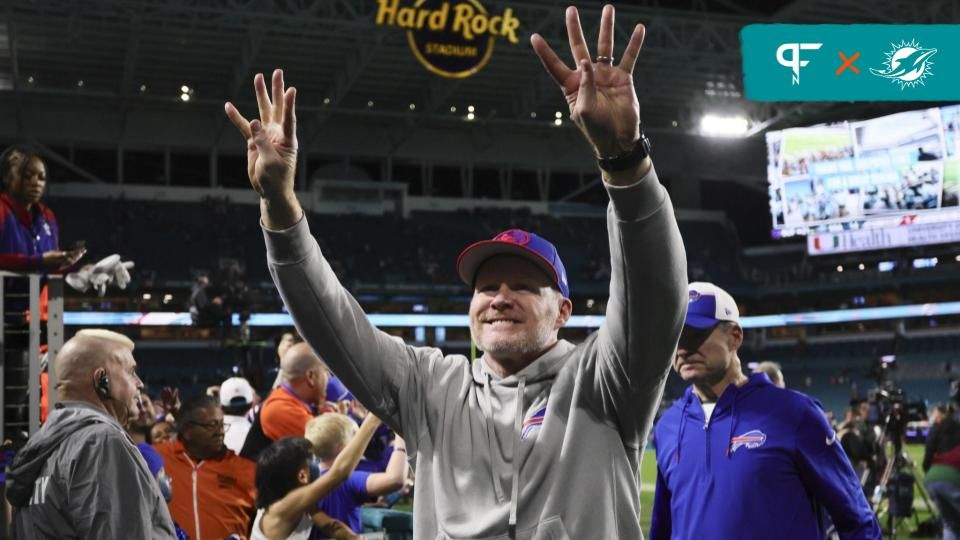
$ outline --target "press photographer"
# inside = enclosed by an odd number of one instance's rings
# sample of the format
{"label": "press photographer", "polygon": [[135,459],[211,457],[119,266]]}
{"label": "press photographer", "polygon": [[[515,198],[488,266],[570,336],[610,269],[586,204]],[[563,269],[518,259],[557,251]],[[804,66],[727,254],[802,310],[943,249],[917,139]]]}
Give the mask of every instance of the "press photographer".
{"label": "press photographer", "polygon": [[927,438],[923,462],[923,469],[926,474],[926,486],[941,513],[943,525],[943,539],[948,540],[955,540],[960,529],[960,421],[957,416],[957,405],[960,401],[960,379],[951,384],[951,402],[933,414],[931,429]]}

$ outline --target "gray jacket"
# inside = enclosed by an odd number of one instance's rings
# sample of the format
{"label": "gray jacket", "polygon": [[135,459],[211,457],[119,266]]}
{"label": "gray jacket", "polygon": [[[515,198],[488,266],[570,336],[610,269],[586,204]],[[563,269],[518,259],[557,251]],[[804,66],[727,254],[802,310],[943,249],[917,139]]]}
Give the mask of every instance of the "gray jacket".
{"label": "gray jacket", "polygon": [[7,472],[7,497],[13,507],[13,538],[22,540],[43,539],[176,539],[173,523],[158,486],[136,446],[114,418],[87,403],[67,401],[59,403],[42,427],[16,455]]}
{"label": "gray jacket", "polygon": [[265,231],[270,272],[300,332],[357,398],[403,437],[416,461],[414,537],[418,540],[451,539],[639,539],[639,467],[643,449],[675,349],[686,308],[686,264],[684,250],[669,198],[652,170],[643,180],[629,187],[607,187],[611,200],[607,219],[612,273],[605,325],[577,346],[563,340],[523,370],[505,378],[496,377],[482,358],[472,364],[464,355],[444,355],[439,349],[408,346],[373,327],[353,297],[341,286],[303,220],[286,231]]}

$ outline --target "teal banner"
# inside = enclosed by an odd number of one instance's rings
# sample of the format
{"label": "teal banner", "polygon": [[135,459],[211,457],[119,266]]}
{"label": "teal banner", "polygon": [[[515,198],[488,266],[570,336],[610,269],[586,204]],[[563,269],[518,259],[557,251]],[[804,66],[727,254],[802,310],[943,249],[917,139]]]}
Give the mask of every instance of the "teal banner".
{"label": "teal banner", "polygon": [[937,101],[960,100],[960,25],[820,25],[754,24],[742,28],[741,37],[745,94],[748,99],[758,101]]}

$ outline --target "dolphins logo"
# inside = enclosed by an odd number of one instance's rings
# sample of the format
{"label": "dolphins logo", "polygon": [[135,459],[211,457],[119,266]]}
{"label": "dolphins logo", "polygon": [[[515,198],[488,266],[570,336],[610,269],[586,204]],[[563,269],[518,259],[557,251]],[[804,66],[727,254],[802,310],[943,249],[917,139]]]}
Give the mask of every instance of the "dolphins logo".
{"label": "dolphins logo", "polygon": [[907,87],[914,87],[920,84],[924,84],[923,80],[933,74],[932,69],[933,63],[930,59],[938,50],[934,48],[924,49],[913,39],[911,42],[902,41],[899,45],[891,44],[892,48],[891,52],[885,54],[884,69],[869,68],[872,74],[889,79],[893,82],[900,84],[901,90]]}

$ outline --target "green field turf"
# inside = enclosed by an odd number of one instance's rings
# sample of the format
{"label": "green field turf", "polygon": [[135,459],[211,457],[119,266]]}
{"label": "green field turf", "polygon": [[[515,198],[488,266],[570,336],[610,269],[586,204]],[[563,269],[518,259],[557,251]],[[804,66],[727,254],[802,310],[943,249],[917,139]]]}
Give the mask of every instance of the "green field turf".
{"label": "green field turf", "polygon": [[944,162],[944,191],[960,191],[960,160],[955,159]]}
{"label": "green field turf", "polygon": [[844,132],[832,133],[802,132],[786,132],[783,138],[783,154],[785,158],[790,158],[796,155],[805,153],[814,150],[826,150],[849,146],[851,146],[851,141],[848,133]]}
{"label": "green field turf", "polygon": [[[644,534],[648,536],[652,511],[656,473],[656,456],[654,450],[647,450],[644,457],[641,468],[641,522]],[[912,517],[897,525],[897,539],[922,538],[933,538],[931,537],[911,537],[910,533],[916,530],[915,521]],[[921,500],[920,492],[915,491],[914,507],[921,521],[927,521],[930,516]],[[923,455],[923,445],[908,445],[907,450],[919,470]],[[885,518],[882,524],[886,528]]]}

